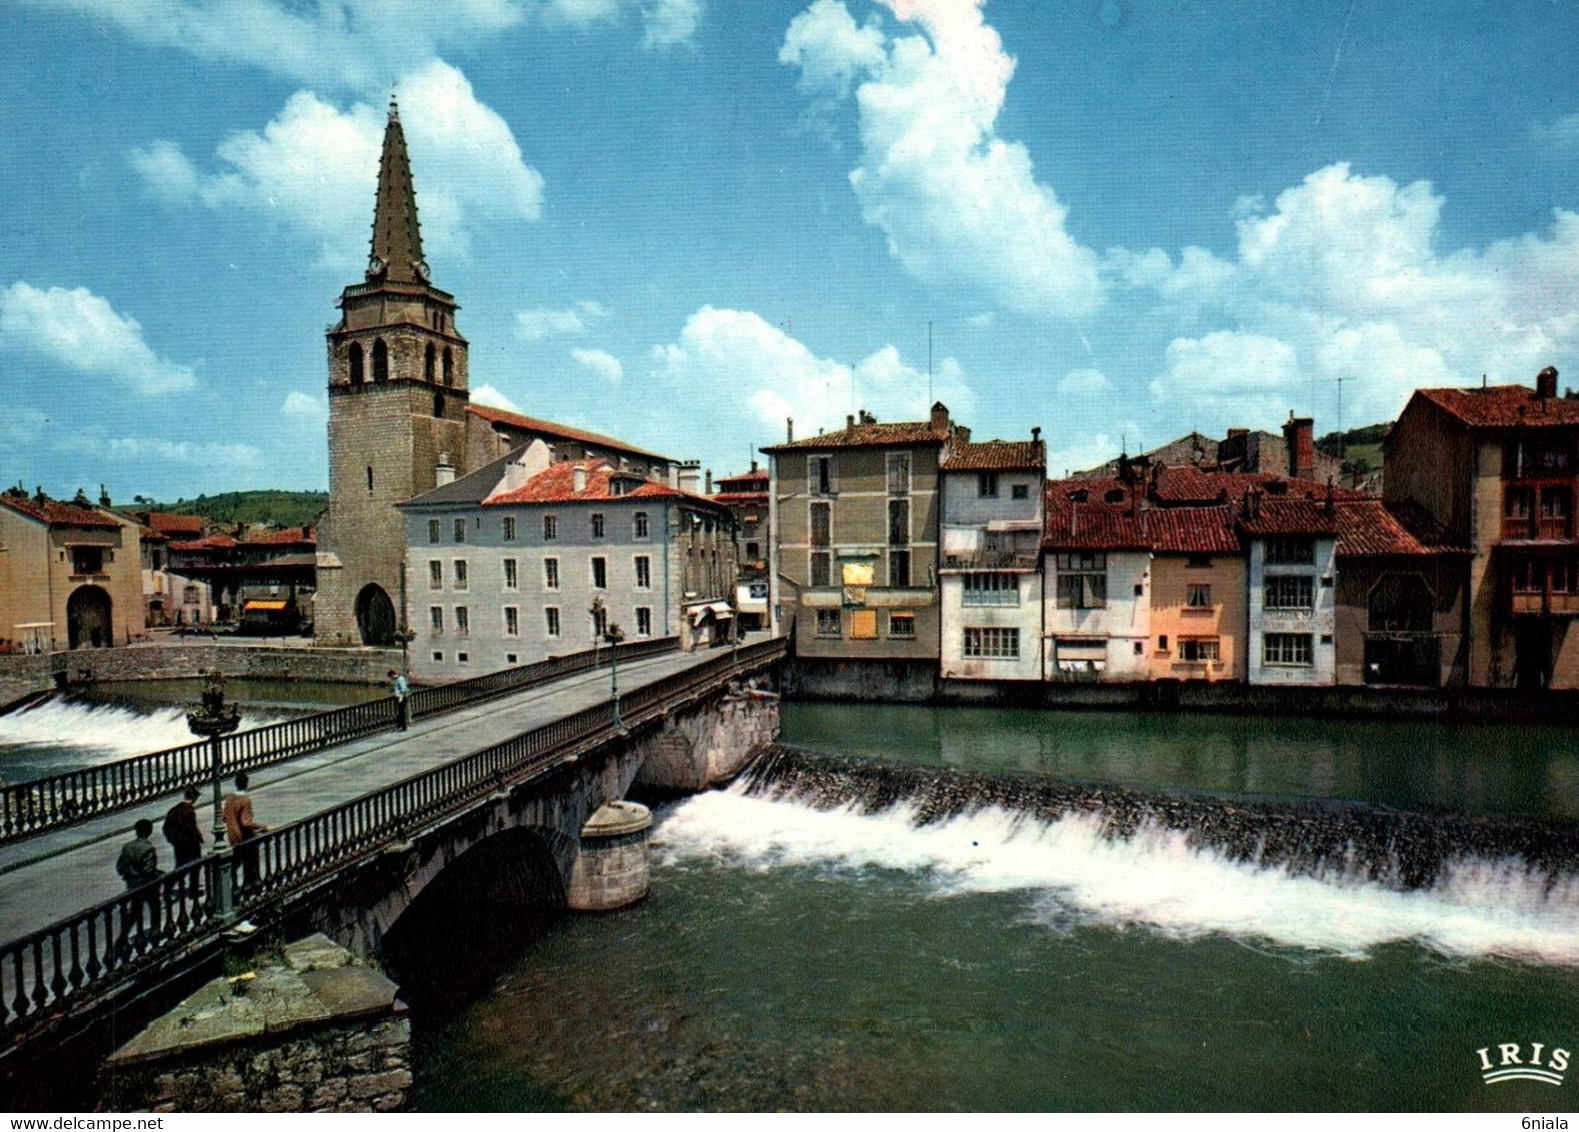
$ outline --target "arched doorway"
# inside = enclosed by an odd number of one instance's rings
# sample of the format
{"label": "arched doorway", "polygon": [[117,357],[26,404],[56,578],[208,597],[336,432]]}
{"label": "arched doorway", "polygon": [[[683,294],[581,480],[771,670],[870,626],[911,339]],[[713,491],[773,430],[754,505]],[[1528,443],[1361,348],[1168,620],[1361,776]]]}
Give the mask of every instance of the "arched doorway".
{"label": "arched doorway", "polygon": [[387,593],[378,584],[369,584],[359,593],[356,603],[356,617],[363,644],[370,646],[389,646],[395,644],[396,626],[395,610]]}
{"label": "arched doorway", "polygon": [[68,639],[71,650],[83,647],[108,647],[114,644],[112,598],[102,587],[85,584],[70,595],[67,604]]}

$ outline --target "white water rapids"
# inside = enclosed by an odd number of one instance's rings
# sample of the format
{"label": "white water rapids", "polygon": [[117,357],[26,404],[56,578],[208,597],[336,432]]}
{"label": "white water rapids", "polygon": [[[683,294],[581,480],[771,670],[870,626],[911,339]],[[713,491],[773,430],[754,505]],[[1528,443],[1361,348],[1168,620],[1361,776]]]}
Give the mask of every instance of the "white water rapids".
{"label": "white water rapids", "polygon": [[1130,839],[1103,837],[1101,818],[1083,813],[1049,821],[992,807],[917,826],[915,809],[906,803],[878,813],[818,809],[794,798],[749,796],[739,787],[705,794],[681,802],[664,817],[654,836],[659,859],[672,865],[705,860],[756,870],[795,866],[842,871],[895,870],[919,877],[937,899],[972,893],[1027,892],[1033,917],[1058,931],[1077,925],[1148,929],[1183,940],[1218,934],[1361,959],[1379,945],[1409,940],[1452,958],[1502,957],[1547,964],[1579,965],[1579,880],[1568,874],[1548,891],[1545,876],[1528,873],[1521,862],[1472,859],[1450,864],[1431,888],[1404,892],[1373,881],[1313,877],[1233,859],[1213,848],[1190,846],[1184,832],[1146,824]]}

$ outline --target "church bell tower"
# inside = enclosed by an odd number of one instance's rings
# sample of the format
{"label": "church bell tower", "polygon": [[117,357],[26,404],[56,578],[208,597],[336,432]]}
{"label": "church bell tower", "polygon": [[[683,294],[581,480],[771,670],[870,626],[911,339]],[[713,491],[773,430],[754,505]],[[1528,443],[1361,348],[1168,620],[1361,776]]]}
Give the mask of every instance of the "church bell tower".
{"label": "church bell tower", "polygon": [[382,146],[369,261],[364,281],[345,287],[339,300],[340,320],[327,331],[328,365],[330,508],[322,539],[315,613],[317,643],[328,645],[394,645],[405,626],[404,518],[393,506],[436,486],[436,467],[444,455],[459,464],[464,458],[465,408],[468,398],[467,342],[454,327],[455,297],[433,285],[423,254],[412,173],[397,105],[392,97]]}

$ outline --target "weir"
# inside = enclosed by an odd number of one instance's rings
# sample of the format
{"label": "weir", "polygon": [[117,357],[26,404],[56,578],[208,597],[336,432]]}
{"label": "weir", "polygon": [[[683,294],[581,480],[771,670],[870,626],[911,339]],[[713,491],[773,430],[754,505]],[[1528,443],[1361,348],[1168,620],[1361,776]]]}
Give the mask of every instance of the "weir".
{"label": "weir", "polygon": [[797,801],[824,811],[847,807],[869,815],[905,807],[918,827],[997,808],[1020,818],[1052,823],[1071,816],[1093,819],[1106,840],[1130,840],[1150,830],[1182,833],[1189,847],[1212,849],[1226,859],[1338,883],[1373,882],[1401,890],[1425,889],[1470,864],[1522,875],[1530,888],[1579,912],[1579,826],[1571,822],[1472,818],[1455,814],[1431,814],[1339,801],[1221,798],[1207,794],[1151,793],[1033,778],[906,765],[814,753],[777,745],[754,761],[742,774],[739,789],[749,796]]}

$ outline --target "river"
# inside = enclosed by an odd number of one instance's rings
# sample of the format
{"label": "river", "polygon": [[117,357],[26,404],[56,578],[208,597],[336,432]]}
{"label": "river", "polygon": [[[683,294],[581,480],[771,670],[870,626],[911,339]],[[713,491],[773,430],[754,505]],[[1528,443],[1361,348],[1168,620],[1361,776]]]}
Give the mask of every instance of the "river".
{"label": "river", "polygon": [[[415,1009],[417,1104],[425,1110],[1299,1109],[1564,1110],[1579,1082],[1483,1081],[1480,1054],[1506,1043],[1579,1051],[1579,883],[1565,863],[1579,816],[1579,749],[1572,730],[955,708],[785,704],[782,758],[751,782],[656,807],[650,899],[620,914],[516,920],[479,907],[433,949],[432,973],[445,984],[476,974],[470,998]],[[179,694],[158,704],[125,689],[98,701],[56,701],[47,716],[0,718],[0,773],[11,779],[180,741]],[[257,722],[303,709],[317,693],[298,687],[243,690]],[[1555,833],[1556,857],[1532,863],[1498,847],[1527,835],[1526,818]],[[1413,880],[1399,866],[1423,829],[1479,848],[1429,847]],[[1369,842],[1358,854],[1332,851],[1332,830]]]}
{"label": "river", "polygon": [[[1496,854],[1450,860],[1428,886],[1408,888],[1378,877],[1241,860],[1174,827],[1145,824],[1126,838],[1107,835],[1100,813],[1050,819],[1006,804],[961,805],[954,815],[923,821],[914,800],[843,806],[764,783],[660,805],[653,840],[652,896],[640,907],[612,916],[559,918],[522,949],[483,995],[457,1011],[418,1018],[418,1102],[425,1109],[1070,1109],[1387,1109],[1472,1110],[1565,1109],[1570,1089],[1519,1079],[1484,1085],[1477,1050],[1511,1042],[1579,1050],[1579,886]],[[1206,794],[1208,807],[1314,799],[1465,813],[1477,822],[1536,815],[1566,830],[1579,809],[1579,768],[1572,731],[946,708],[785,705],[784,743],[840,756],[972,769],[982,780],[1111,785],[1167,796]]]}

